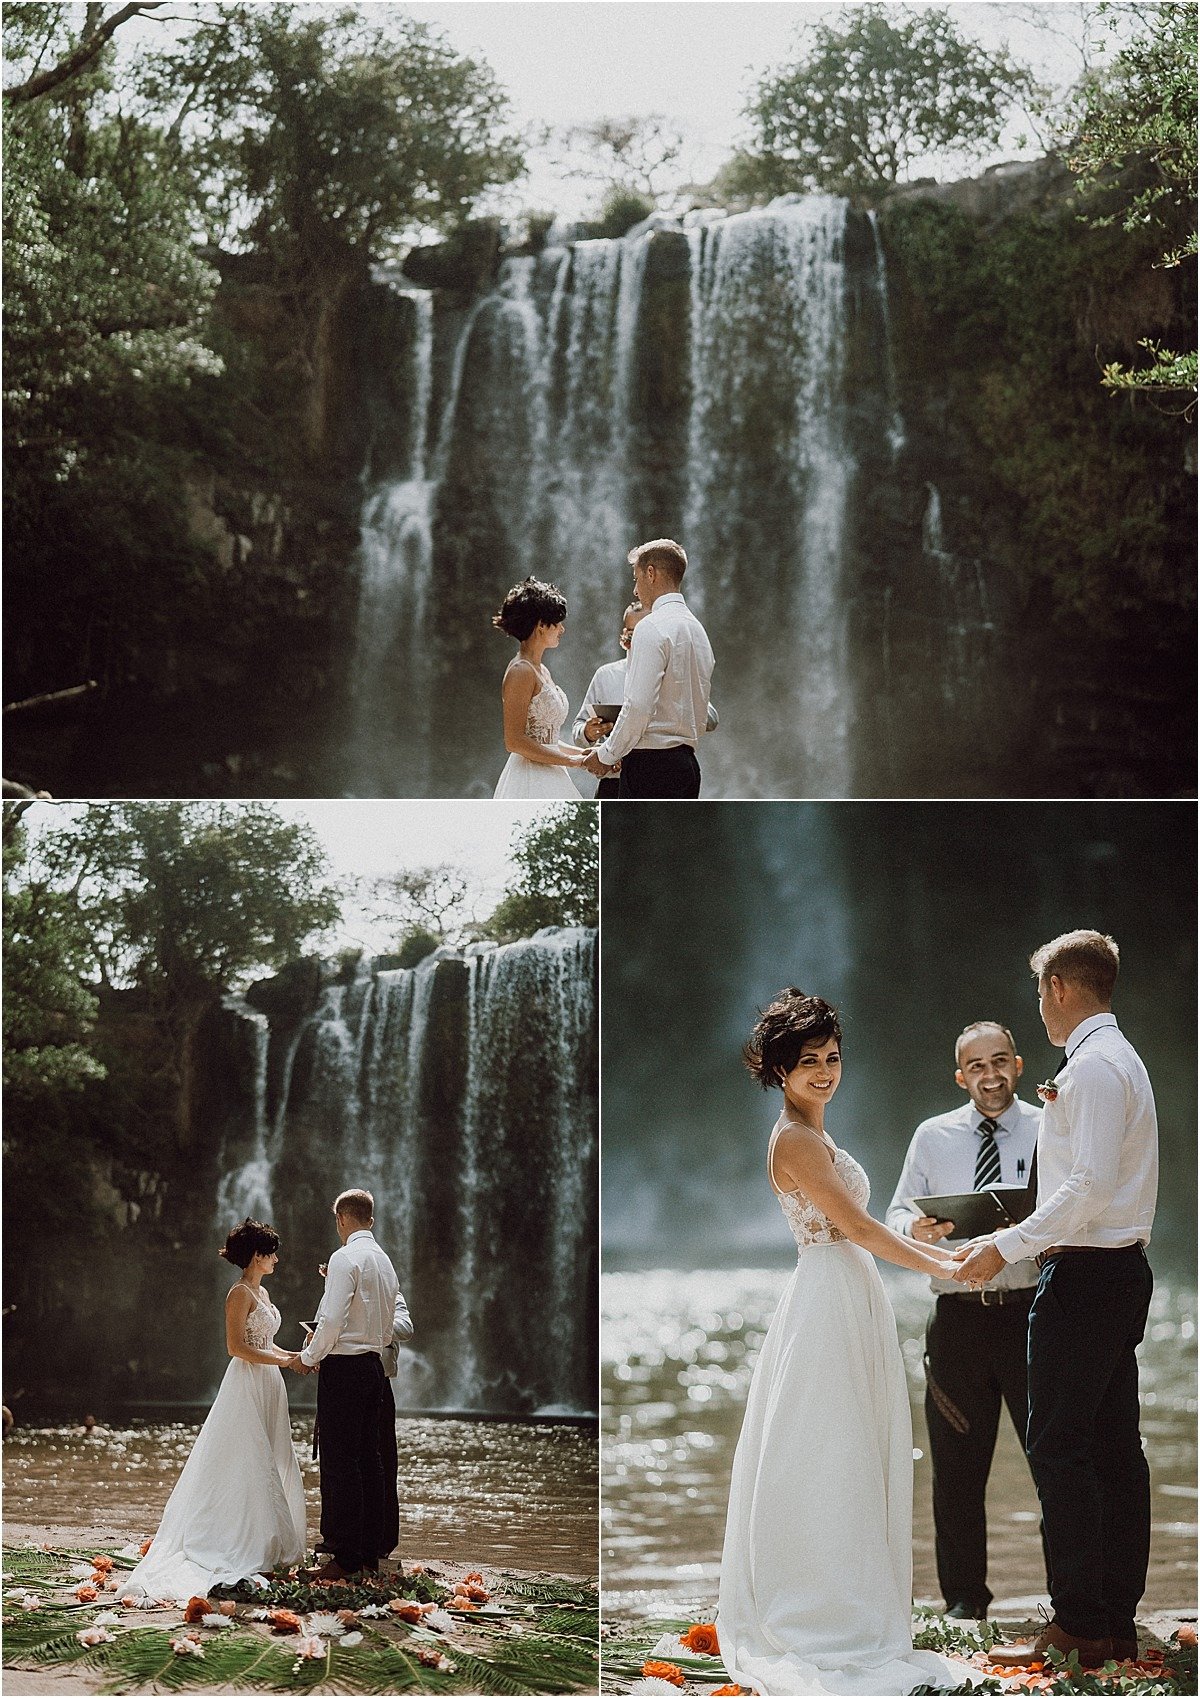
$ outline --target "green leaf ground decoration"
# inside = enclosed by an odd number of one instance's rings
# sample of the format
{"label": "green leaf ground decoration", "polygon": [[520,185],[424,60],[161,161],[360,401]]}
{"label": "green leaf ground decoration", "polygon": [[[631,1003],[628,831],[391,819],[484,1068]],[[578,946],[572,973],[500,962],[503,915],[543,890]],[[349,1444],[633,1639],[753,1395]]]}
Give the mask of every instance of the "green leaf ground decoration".
{"label": "green leaf ground decoration", "polygon": [[[100,1674],[103,1692],[178,1691],[206,1687],[232,1692],[459,1693],[528,1695],[597,1690],[598,1599],[594,1589],[569,1582],[490,1574],[489,1586],[504,1615],[456,1612],[448,1588],[426,1573],[367,1586],[322,1587],[286,1576],[266,1588],[214,1588],[214,1596],[233,1596],[240,1610],[231,1627],[188,1629],[200,1635],[202,1656],[175,1653],[172,1643],[184,1630],[179,1611],[162,1611],[162,1624],[136,1619],[109,1624],[110,1640],[88,1648],[76,1636],[113,1604],[109,1593],[86,1605],[75,1602],[72,1567],[98,1554],[90,1551],[4,1550],[4,1666],[77,1668]],[[436,1604],[453,1615],[454,1627],[444,1633],[385,1617],[360,1619],[361,1643],[347,1646],[338,1637],[326,1637],[323,1657],[299,1657],[299,1635],[272,1636],[268,1625],[250,1619],[249,1610],[280,1607],[302,1614],[360,1608],[398,1597]],[[19,1599],[24,1590],[37,1591],[42,1606],[26,1611]],[[421,1654],[444,1656],[450,1666],[440,1670],[421,1661]]]}

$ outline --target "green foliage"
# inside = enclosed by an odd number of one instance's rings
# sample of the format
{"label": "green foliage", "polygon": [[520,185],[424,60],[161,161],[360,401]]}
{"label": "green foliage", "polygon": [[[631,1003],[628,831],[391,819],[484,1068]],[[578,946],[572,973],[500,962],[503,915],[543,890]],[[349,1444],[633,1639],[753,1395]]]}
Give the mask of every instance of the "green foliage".
{"label": "green foliage", "polygon": [[499,904],[482,930],[500,943],[531,935],[543,926],[595,926],[598,922],[598,880],[599,848],[596,809],[569,803],[551,808],[534,824],[516,831],[510,854],[518,869],[512,891]]}
{"label": "green foliage", "polygon": [[415,965],[429,950],[448,940],[461,937],[471,920],[474,892],[467,876],[457,867],[450,865],[428,865],[401,869],[372,883],[371,888],[375,901],[372,917],[396,929],[402,955],[419,951],[414,960],[401,960],[401,966]]}
{"label": "green foliage", "polygon": [[[1156,262],[1169,269],[1196,255],[1197,139],[1197,4],[1189,2],[1152,7],[1139,35],[1119,52],[1107,78],[1093,85],[1070,161],[1084,189],[1093,193],[1106,209],[1092,212],[1093,221],[1101,225],[1119,222],[1126,231],[1157,230],[1173,245]],[[1196,352],[1178,354],[1144,338],[1139,344],[1151,362],[1133,371],[1116,361],[1105,366],[1102,381],[1109,390],[1196,394],[1197,382]]]}
{"label": "green foliage", "polygon": [[105,1068],[87,1047],[98,1003],[82,982],[92,955],[85,925],[68,894],[24,876],[28,850],[27,838],[14,804],[5,804],[3,968],[3,1080],[5,1091],[25,1103],[79,1092],[88,1081],[104,1078]]}
{"label": "green foliage", "polygon": [[620,238],[636,225],[651,215],[655,209],[653,200],[637,191],[613,187],[605,196],[595,228],[597,236],[608,238]]}
{"label": "green foliage", "polygon": [[128,802],[86,806],[38,838],[37,855],[50,886],[68,890],[102,972],[155,989],[168,1001],[227,989],[250,970],[277,969],[300,955],[310,941],[334,924],[340,912],[340,896],[326,881],[326,858],[311,827],[284,820],[271,805],[262,803]]}
{"label": "green foliage", "polygon": [[992,1621],[964,1622],[928,1610],[919,1610],[914,1613],[913,1626],[913,1644],[915,1649],[940,1652],[954,1652],[968,1657],[980,1651],[988,1651],[1004,1637],[1000,1630]]}
{"label": "green foliage", "polygon": [[[1079,222],[1068,202],[1058,215],[1015,215],[988,229],[949,206],[916,199],[886,203],[881,220],[904,330],[896,342],[901,381],[928,385],[932,366],[954,406],[956,438],[966,441],[968,459],[988,467],[988,485],[979,492],[982,523],[990,500],[1020,517],[1009,544],[995,531],[987,547],[1004,549],[1016,583],[1046,586],[1053,607],[1082,613],[1096,632],[1115,636],[1130,618],[1189,607],[1195,594],[1191,573],[1176,537],[1187,524],[1191,491],[1176,424],[1134,401],[1119,410],[1096,381],[1098,364],[1135,346],[1138,315],[1148,310],[1140,284],[1155,238]],[[1150,303],[1156,312],[1171,312],[1167,299]]]}
{"label": "green foliage", "polygon": [[427,929],[420,927],[416,927],[408,932],[404,937],[397,955],[397,965],[402,968],[413,968],[440,946],[443,940]]}
{"label": "green foliage", "polygon": [[219,19],[202,19],[177,49],[157,52],[145,69],[146,86],[162,104],[192,90],[189,133],[210,190],[209,210],[258,247],[312,264],[350,253],[380,259],[422,228],[442,227],[465,217],[484,190],[513,181],[524,170],[521,145],[509,127],[508,100],[487,66],[456,53],[433,28],[397,13],[378,26],[364,9],[242,4],[223,7]]}
{"label": "green foliage", "polygon": [[1030,75],[1003,50],[989,52],[961,34],[949,8],[854,7],[837,22],[808,25],[798,34],[796,59],[764,74],[745,111],[756,131],[748,162],[741,166],[740,182],[754,181],[761,193],[811,189],[845,193],[868,192],[904,179],[921,155],[945,149],[976,157],[998,142],[1008,110],[1030,87]]}

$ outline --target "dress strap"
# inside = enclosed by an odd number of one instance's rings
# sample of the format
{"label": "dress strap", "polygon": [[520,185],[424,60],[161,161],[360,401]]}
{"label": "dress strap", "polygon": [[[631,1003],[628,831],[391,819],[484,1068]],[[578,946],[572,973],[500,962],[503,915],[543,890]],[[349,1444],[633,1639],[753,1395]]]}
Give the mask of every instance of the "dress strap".
{"label": "dress strap", "polygon": [[778,1187],[774,1179],[773,1168],[773,1160],[775,1147],[782,1125],[778,1123],[772,1132],[769,1144],[767,1159],[768,1181],[777,1196],[796,1195],[800,1188],[795,1186],[789,1190],[785,1190]]}

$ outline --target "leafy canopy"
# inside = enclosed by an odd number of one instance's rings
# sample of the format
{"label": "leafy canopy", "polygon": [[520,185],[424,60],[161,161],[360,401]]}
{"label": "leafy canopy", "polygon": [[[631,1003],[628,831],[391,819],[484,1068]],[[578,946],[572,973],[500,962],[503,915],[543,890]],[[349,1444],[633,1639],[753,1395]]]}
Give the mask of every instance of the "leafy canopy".
{"label": "leafy canopy", "polygon": [[800,27],[795,60],[764,73],[745,111],[756,133],[741,163],[742,186],[773,192],[804,189],[848,193],[867,192],[904,180],[920,157],[940,150],[977,157],[998,143],[1008,111],[1031,87],[1031,75],[1004,50],[990,51],[964,37],[948,8],[919,9],[875,5],[854,7],[838,21]]}
{"label": "leafy canopy", "polygon": [[571,803],[552,808],[532,825],[516,830],[510,854],[518,869],[512,890],[500,903],[483,929],[501,943],[530,935],[545,926],[597,926],[598,918],[599,843],[595,809]]}

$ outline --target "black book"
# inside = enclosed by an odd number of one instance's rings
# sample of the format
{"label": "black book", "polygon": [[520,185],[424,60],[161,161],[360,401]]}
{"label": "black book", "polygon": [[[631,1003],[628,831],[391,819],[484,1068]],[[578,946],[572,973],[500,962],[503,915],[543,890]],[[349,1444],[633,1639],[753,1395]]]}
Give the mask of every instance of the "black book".
{"label": "black book", "polygon": [[943,1221],[953,1221],[955,1230],[949,1235],[949,1240],[963,1240],[988,1235],[999,1229],[1016,1224],[1032,1213],[1036,1202],[1035,1185],[1013,1186],[998,1185],[976,1192],[953,1195],[919,1197],[912,1199],[912,1205],[922,1214]]}

